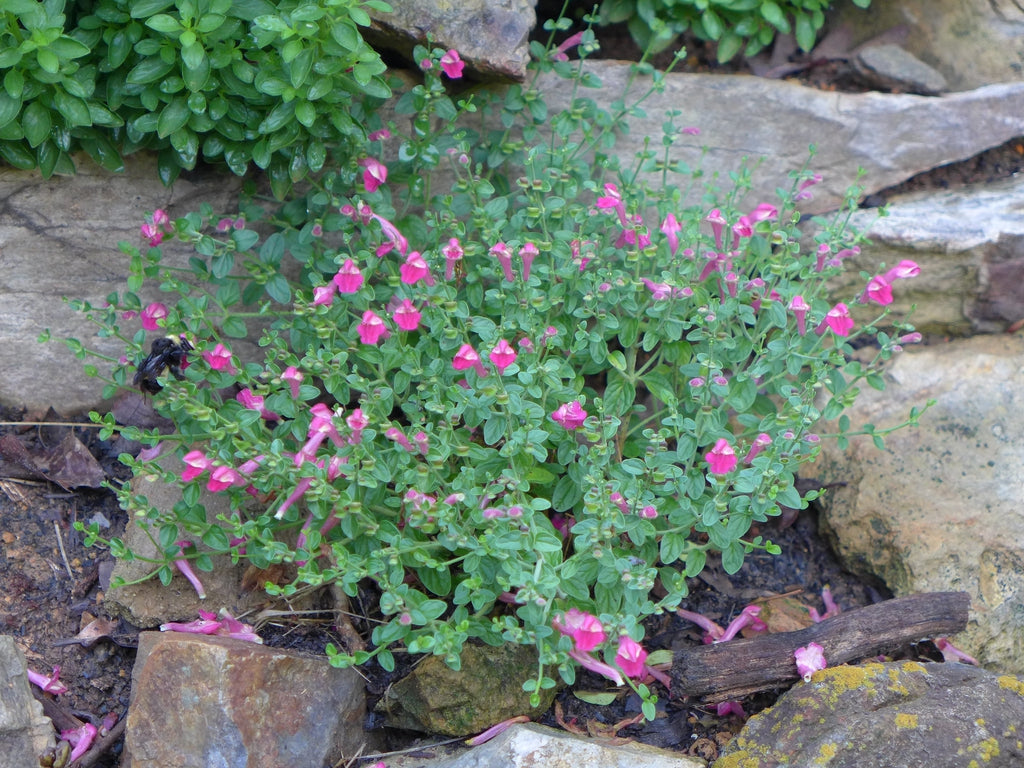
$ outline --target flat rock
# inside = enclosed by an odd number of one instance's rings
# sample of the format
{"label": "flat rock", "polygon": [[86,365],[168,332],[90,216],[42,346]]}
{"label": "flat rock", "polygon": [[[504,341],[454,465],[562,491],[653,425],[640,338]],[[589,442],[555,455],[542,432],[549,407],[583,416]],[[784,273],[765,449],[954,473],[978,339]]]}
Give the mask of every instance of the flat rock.
{"label": "flat rock", "polygon": [[562,731],[532,723],[514,725],[503,733],[482,745],[455,755],[433,760],[400,756],[387,758],[387,768],[502,768],[603,768],[704,768],[703,760],[637,743],[620,743],[616,740],[581,737]]}
{"label": "flat rock", "polygon": [[142,632],[133,674],[131,701],[126,728],[126,758],[121,764],[123,768],[209,768],[215,765],[236,768],[337,765],[354,756],[364,744],[363,720],[365,715],[364,682],[355,669],[335,669],[325,659],[225,638],[189,634]]}
{"label": "flat rock", "polygon": [[941,73],[952,90],[960,91],[974,89],[988,84],[1024,80],[1024,6],[1017,0],[888,0],[876,1],[866,10],[855,7],[852,3],[836,4],[835,22],[849,26],[854,44],[858,45],[896,28],[907,33],[901,45],[912,54]]}
{"label": "flat rock", "polygon": [[455,48],[466,63],[470,72],[481,77],[523,80],[529,58],[528,37],[536,21],[535,0],[461,0],[455,3],[445,0],[398,0],[391,3],[393,11],[389,13],[371,11],[372,29],[367,31],[367,40],[378,46],[395,50],[410,58],[415,44],[426,44],[428,35],[433,45],[447,49]]}
{"label": "flat rock", "polygon": [[43,714],[42,706],[33,696],[26,674],[26,659],[12,637],[0,634],[0,768],[21,768],[38,765],[38,756],[55,744],[53,728],[50,719]]}
{"label": "flat rock", "polygon": [[750,718],[736,738],[728,744],[712,768],[761,768],[826,765],[832,768],[896,768],[900,766],[927,766],[931,768],[961,768],[968,765],[1001,768],[1021,765],[1024,760],[1024,737],[1020,730],[1024,717],[1024,682],[1010,675],[1000,676],[975,667],[958,664],[921,664],[917,662],[891,662],[829,668],[815,673],[811,681],[791,688],[772,707]]}
{"label": "flat rock", "polygon": [[[911,280],[901,281],[894,292],[894,302],[889,308],[896,317],[906,317],[916,304],[911,320],[919,330],[936,334],[956,336],[982,332],[1001,332],[1024,317],[1024,236],[1024,177],[944,192],[915,193],[890,200],[887,216],[880,218],[875,210],[856,211],[850,222],[854,227],[866,232],[871,241],[857,258],[846,263],[846,272],[831,285],[835,296],[850,296],[863,288],[860,269],[877,275],[880,262],[892,266],[907,258],[921,265],[921,275]],[[854,316],[861,321],[877,316],[877,307],[853,306]]]}
{"label": "flat rock", "polygon": [[854,58],[854,64],[863,75],[881,89],[925,95],[935,95],[945,90],[948,84],[942,74],[905,50],[901,46],[893,44],[866,45],[857,52]]}
{"label": "flat rock", "polygon": [[1024,673],[1024,514],[1024,339],[1019,335],[981,336],[940,345],[907,350],[895,358],[885,373],[888,388],[882,393],[865,386],[855,406],[847,412],[855,429],[868,422],[882,429],[905,421],[912,406],[922,407],[930,397],[938,402],[921,417],[918,429],[902,429],[886,437],[884,452],[875,448],[869,437],[854,437],[847,452],[824,440],[818,464],[805,468],[803,474],[834,486],[824,497],[823,521],[841,559],[853,570],[879,577],[898,595],[935,591],[967,591],[973,607],[967,630],[955,642],[984,665],[1016,674]]}
{"label": "flat rock", "polygon": [[[814,198],[800,207],[812,214],[837,209],[862,167],[866,173],[860,183],[868,194],[894,185],[931,168],[968,158],[1020,135],[1024,103],[1024,82],[995,85],[939,97],[870,92],[859,94],[828,92],[789,82],[739,75],[684,74],[667,74],[662,92],[652,94],[642,107],[647,116],[633,119],[628,134],[618,137],[614,154],[631,160],[647,138],[659,146],[667,111],[680,110],[677,127],[696,126],[701,134],[677,136],[669,156],[727,180],[729,172],[738,170],[746,157],[756,168],[746,202],[776,201],[776,187],[790,188],[788,174],[806,165],[810,144],[818,148],[809,169],[822,175],[824,180],[812,189]],[[584,67],[602,80],[601,90],[580,89],[579,96],[607,105],[623,93],[632,67],[622,62],[596,61]],[[539,78],[538,88],[550,106],[568,105],[574,85],[552,73]],[[629,93],[635,97],[651,86],[649,78],[639,77]]]}

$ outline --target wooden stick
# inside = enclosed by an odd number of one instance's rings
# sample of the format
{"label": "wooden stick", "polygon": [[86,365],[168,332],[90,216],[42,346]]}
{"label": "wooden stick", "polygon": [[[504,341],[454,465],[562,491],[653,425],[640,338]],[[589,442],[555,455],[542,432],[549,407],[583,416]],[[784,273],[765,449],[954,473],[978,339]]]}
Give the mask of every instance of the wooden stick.
{"label": "wooden stick", "polygon": [[799,631],[764,635],[680,651],[675,656],[671,673],[673,698],[698,697],[711,704],[786,685],[798,677],[793,652],[813,641],[822,646],[829,667],[885,653],[911,642],[954,634],[966,628],[970,603],[969,595],[964,592],[944,592],[911,595],[848,611]]}

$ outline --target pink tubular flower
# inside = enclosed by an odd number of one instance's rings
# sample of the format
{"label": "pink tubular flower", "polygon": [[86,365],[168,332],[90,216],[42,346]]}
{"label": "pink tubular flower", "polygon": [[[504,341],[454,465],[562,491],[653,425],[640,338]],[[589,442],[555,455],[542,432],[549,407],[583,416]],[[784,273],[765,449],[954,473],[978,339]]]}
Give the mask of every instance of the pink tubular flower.
{"label": "pink tubular flower", "polygon": [[551,61],[568,61],[567,51],[572,48],[578,45],[582,42],[583,32],[577,32],[569,37],[548,54]]}
{"label": "pink tubular flower", "polygon": [[669,213],[661,224],[660,231],[665,235],[670,247],[670,253],[675,256],[679,247],[678,233],[682,228],[673,213]]}
{"label": "pink tubular flower", "polygon": [[211,350],[203,351],[202,356],[211,369],[218,371],[225,371],[229,373],[235,373],[235,368],[232,363],[231,351],[220,342]]}
{"label": "pink tubular flower", "polygon": [[332,278],[333,283],[340,294],[349,294],[356,293],[363,284],[364,280],[362,273],[352,259],[346,259],[339,269],[338,273]]}
{"label": "pink tubular flower", "polygon": [[916,262],[909,260],[902,260],[899,264],[886,272],[883,277],[886,281],[890,283],[898,279],[907,279],[915,277],[919,275],[921,270],[919,266]]}
{"label": "pink tubular flower", "polygon": [[376,256],[382,257],[391,251],[396,250],[404,257],[408,251],[408,241],[391,221],[377,214],[370,213],[370,218],[377,221],[380,224],[385,240],[376,250]]}
{"label": "pink tubular flower", "polygon": [[887,306],[893,302],[892,287],[884,276],[873,276],[868,282],[864,292],[860,299],[861,303],[870,300],[882,306]]}
{"label": "pink tubular flower", "polygon": [[416,251],[412,251],[408,255],[405,261],[400,268],[401,282],[412,285],[422,280],[428,286],[432,286],[435,282],[430,273],[428,265],[422,255]]}
{"label": "pink tubular flower", "polygon": [[818,335],[822,335],[826,329],[831,329],[837,336],[846,337],[855,326],[855,322],[850,315],[848,306],[843,303],[837,303],[826,315],[824,319],[815,331]]}
{"label": "pink tubular flower", "polygon": [[392,427],[385,431],[385,437],[393,441],[399,445],[405,450],[410,453],[416,452],[411,443],[404,433],[398,428]]}
{"label": "pink tubular flower", "polygon": [[336,292],[336,286],[332,283],[327,285],[314,287],[313,298],[313,306],[319,306],[323,305],[330,306],[333,302],[334,296]]}
{"label": "pink tubular flower", "polygon": [[798,201],[812,198],[812,193],[808,191],[810,187],[814,186],[822,181],[822,176],[819,174],[815,174],[810,178],[805,180],[800,183],[796,194],[793,199]]}
{"label": "pink tubular flower", "polygon": [[59,680],[60,666],[53,666],[52,674],[47,677],[27,667],[27,675],[29,682],[39,687],[42,691],[56,695],[67,693],[69,689]]}
{"label": "pink tubular flower", "polygon": [[283,519],[287,511],[302,497],[312,484],[312,479],[307,477],[301,479],[297,482],[296,487],[289,495],[275,514],[275,519]]}
{"label": "pink tubular flower", "polygon": [[503,375],[506,368],[513,364],[517,357],[517,353],[505,339],[500,339],[490,353],[488,357],[497,370],[499,375]]}
{"label": "pink tubular flower", "polygon": [[290,388],[291,394],[293,399],[298,399],[300,392],[300,386],[305,376],[293,366],[288,366],[281,375],[281,379],[287,382]]}
{"label": "pink tubular flower", "polygon": [[527,242],[520,248],[519,253],[523,266],[522,276],[524,283],[529,280],[532,264],[537,255],[539,255],[539,251],[535,244],[531,242]]}
{"label": "pink tubular flower", "polygon": [[405,298],[391,314],[392,319],[399,328],[404,331],[414,331],[418,328],[422,315],[408,298]]}
{"label": "pink tubular flower", "polygon": [[168,315],[168,309],[163,303],[155,302],[150,304],[140,312],[140,317],[141,323],[143,328],[148,331],[158,330],[161,326],[159,321],[166,319]]}
{"label": "pink tubular flower", "polygon": [[390,129],[386,128],[382,128],[372,132],[368,135],[368,139],[371,141],[385,140],[391,137]]}
{"label": "pink tubular flower", "polygon": [[217,466],[212,470],[206,486],[207,490],[211,492],[219,492],[228,488],[234,485],[244,484],[246,482],[239,472],[233,468],[225,466]]}
{"label": "pink tubular flower", "polygon": [[735,700],[721,702],[716,705],[716,715],[719,717],[724,717],[729,715],[733,715],[744,720],[748,718],[740,702]]}
{"label": "pink tubular flower", "polygon": [[364,166],[363,181],[367,192],[374,192],[386,181],[388,172],[387,167],[377,159],[368,157],[360,161],[360,165]]}
{"label": "pink tubular flower", "polygon": [[163,232],[153,224],[148,222],[142,224],[140,228],[141,236],[146,239],[151,247],[155,247],[161,244],[164,237]]}
{"label": "pink tubular flower", "polygon": [[192,541],[180,541],[175,544],[178,547],[179,557],[173,560],[173,564],[177,569],[192,585],[200,599],[206,599],[205,590],[201,582],[192,569],[188,560],[184,555],[184,548],[192,546]]}
{"label": "pink tubular flower", "polygon": [[[514,724],[530,722],[529,716],[525,715],[519,715],[503,721],[492,726],[473,738],[468,739],[465,743],[470,746],[478,746],[489,741],[502,733]],[[382,761],[379,768],[385,768]],[[376,766],[372,766],[369,768],[376,768]]]}
{"label": "pink tubular flower", "polygon": [[515,279],[511,264],[511,254],[507,246],[504,242],[498,242],[489,249],[489,254],[493,257],[497,258],[502,267],[506,281],[511,282]]}
{"label": "pink tubular flower", "polygon": [[763,631],[767,628],[763,621],[759,619],[759,614],[761,610],[760,606],[754,605],[748,605],[741,612],[739,616],[732,620],[726,628],[721,636],[714,640],[715,643],[726,642],[736,637],[742,629],[749,626],[755,631]]}
{"label": "pink tubular flower", "polygon": [[160,625],[159,630],[162,632],[175,632],[193,634],[211,635],[216,634],[221,627],[221,622],[216,619],[216,614],[210,612],[199,610],[200,618],[187,623],[181,622],[170,622]]}
{"label": "pink tubular flower", "polygon": [[153,224],[163,229],[167,229],[170,225],[170,218],[166,211],[162,209],[155,209],[152,216]]}
{"label": "pink tubular flower", "polygon": [[213,463],[202,451],[194,450],[189,452],[183,457],[183,461],[187,464],[187,468],[183,471],[181,476],[183,482],[189,482],[204,473]]}
{"label": "pink tubular flower", "polygon": [[658,515],[657,508],[653,505],[646,505],[641,508],[637,514],[641,519],[656,519]]}
{"label": "pink tubular flower", "polygon": [[798,648],[794,653],[797,670],[805,682],[809,682],[814,672],[825,669],[827,665],[822,646],[811,641],[807,646]]}
{"label": "pink tubular flower", "polygon": [[620,636],[615,662],[626,675],[631,678],[638,678],[644,676],[647,653],[640,644],[627,635]]}
{"label": "pink tubular flower", "polygon": [[354,445],[360,443],[362,438],[362,432],[368,426],[369,421],[360,408],[355,408],[346,419],[346,423],[351,431],[349,438],[349,443]]}
{"label": "pink tubular flower", "polygon": [[607,638],[601,622],[593,615],[575,608],[571,608],[566,612],[552,621],[552,625],[562,634],[573,638],[575,649],[584,652],[588,652],[604,643]]}
{"label": "pink tubular flower", "polygon": [[86,723],[76,729],[61,730],[61,739],[68,741],[72,746],[72,750],[68,758],[67,764],[73,763],[85,754],[90,748],[98,733],[98,729],[90,723]]}
{"label": "pink tubular flower", "polygon": [[744,458],[743,461],[748,464],[766,447],[772,442],[771,437],[766,433],[760,433],[755,437],[747,454]]}
{"label": "pink tubular flower", "polygon": [[569,403],[563,404],[556,409],[551,415],[552,419],[568,431],[572,431],[577,429],[583,425],[588,415],[578,400],[574,400]]}
{"label": "pink tubular flower", "polygon": [[[946,637],[941,637],[934,640],[935,645],[942,654],[945,662],[949,663],[958,662],[978,666],[979,662],[973,657],[962,651],[955,646]],[[55,667],[55,674],[57,669]]]}
{"label": "pink tubular flower", "polygon": [[488,375],[487,371],[484,367],[478,354],[470,344],[463,344],[456,353],[453,359],[452,366],[456,370],[465,370],[472,368],[476,371],[479,376],[484,377]]}
{"label": "pink tubular flower", "polygon": [[727,222],[720,210],[716,208],[710,211],[708,215],[704,220],[710,224],[715,241],[716,246],[716,250],[721,251],[723,247],[723,234],[724,228]]}
{"label": "pink tubular flower", "polygon": [[733,470],[737,463],[737,458],[733,449],[726,438],[720,438],[715,444],[713,448],[705,455],[705,460],[709,463],[711,473],[717,475],[723,475],[727,474]]}
{"label": "pink tubular flower", "polygon": [[456,49],[450,49],[440,58],[440,65],[444,73],[451,79],[458,79],[462,77],[463,71],[465,65]]}
{"label": "pink tubular flower", "polygon": [[418,451],[425,456],[429,454],[429,436],[421,430],[413,435],[413,441],[415,444]]}
{"label": "pink tubular flower", "polygon": [[806,332],[806,314],[810,307],[801,295],[795,295],[789,303],[788,308],[793,312],[797,322],[797,327],[799,335],[804,336]]}
{"label": "pink tubular flower", "polygon": [[568,655],[575,660],[584,668],[603,676],[618,686],[622,686],[624,682],[621,675],[618,670],[614,667],[598,660],[588,653],[583,652],[578,649],[573,649]]}
{"label": "pink tubular flower", "polygon": [[830,588],[826,585],[822,590],[822,599],[824,604],[825,610],[824,614],[819,614],[815,607],[810,607],[809,612],[811,619],[816,623],[835,616],[839,614],[841,610],[834,600]]}
{"label": "pink tubular flower", "polygon": [[446,261],[445,279],[450,282],[454,277],[454,270],[455,264],[463,258],[464,252],[458,239],[453,237],[449,239],[448,244],[441,249]]}
{"label": "pink tubular flower", "polygon": [[250,388],[245,388],[236,395],[236,400],[246,408],[259,411],[262,418],[269,420],[276,420],[281,419],[279,415],[266,409],[264,404],[266,399],[261,396],[254,394]]}
{"label": "pink tubular flower", "polygon": [[357,327],[357,332],[362,343],[368,345],[375,345],[383,338],[387,338],[390,334],[383,320],[371,310],[367,310],[363,314],[361,321]]}

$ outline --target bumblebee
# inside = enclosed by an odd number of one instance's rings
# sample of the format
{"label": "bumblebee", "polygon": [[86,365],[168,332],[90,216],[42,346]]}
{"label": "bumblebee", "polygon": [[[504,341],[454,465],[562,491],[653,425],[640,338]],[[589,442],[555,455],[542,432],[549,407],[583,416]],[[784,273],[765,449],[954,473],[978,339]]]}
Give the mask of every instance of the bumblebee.
{"label": "bumblebee", "polygon": [[195,348],[184,336],[175,335],[159,338],[153,341],[150,354],[139,364],[132,383],[144,392],[151,394],[159,393],[162,387],[158,380],[166,371],[181,381],[183,377],[181,370],[187,362],[186,357],[187,353]]}

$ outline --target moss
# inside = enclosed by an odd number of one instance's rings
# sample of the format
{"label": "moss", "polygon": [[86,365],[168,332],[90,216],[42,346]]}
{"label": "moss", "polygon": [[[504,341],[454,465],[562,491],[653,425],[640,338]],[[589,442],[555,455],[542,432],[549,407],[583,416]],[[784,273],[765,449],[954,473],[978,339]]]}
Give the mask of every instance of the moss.
{"label": "moss", "polygon": [[918,727],[918,716],[913,714],[897,713],[895,717],[895,724],[898,729],[913,729]]}

